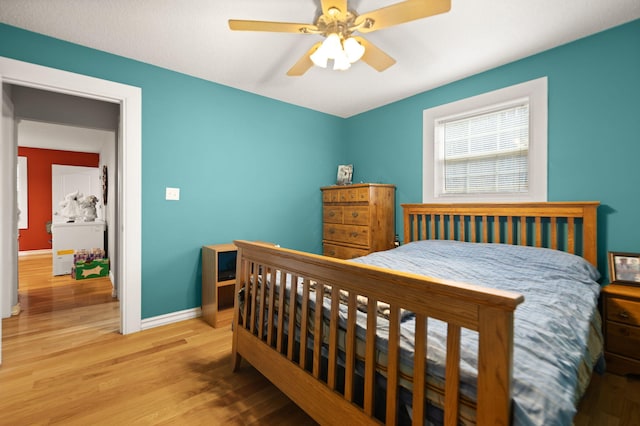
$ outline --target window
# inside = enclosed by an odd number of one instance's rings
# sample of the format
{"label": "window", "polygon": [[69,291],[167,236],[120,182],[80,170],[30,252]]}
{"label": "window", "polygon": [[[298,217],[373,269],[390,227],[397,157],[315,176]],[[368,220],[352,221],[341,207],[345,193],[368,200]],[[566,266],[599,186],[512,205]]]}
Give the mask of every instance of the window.
{"label": "window", "polygon": [[547,193],[547,78],[542,78],[528,82],[429,109],[424,112],[423,173],[423,202],[546,201]]}

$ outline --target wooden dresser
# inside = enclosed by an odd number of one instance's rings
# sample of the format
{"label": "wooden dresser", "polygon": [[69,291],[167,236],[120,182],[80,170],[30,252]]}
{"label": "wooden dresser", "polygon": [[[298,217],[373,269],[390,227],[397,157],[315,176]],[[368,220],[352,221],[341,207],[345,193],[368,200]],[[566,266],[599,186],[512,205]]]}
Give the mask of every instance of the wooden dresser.
{"label": "wooden dresser", "polygon": [[629,374],[640,374],[640,287],[615,284],[609,284],[602,289],[604,314],[605,354],[607,364],[607,370],[613,373],[624,375]]}
{"label": "wooden dresser", "polygon": [[393,247],[395,231],[395,186],[386,184],[355,184],[346,186],[331,186],[322,188],[323,212],[323,255],[345,259],[362,256],[375,251],[387,250]]}

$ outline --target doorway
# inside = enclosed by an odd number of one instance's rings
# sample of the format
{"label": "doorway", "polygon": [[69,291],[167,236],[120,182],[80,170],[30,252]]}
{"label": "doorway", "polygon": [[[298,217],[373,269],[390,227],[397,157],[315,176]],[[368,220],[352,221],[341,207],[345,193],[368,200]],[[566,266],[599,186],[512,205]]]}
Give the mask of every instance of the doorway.
{"label": "doorway", "polygon": [[[118,157],[118,177],[116,223],[117,267],[115,278],[120,287],[120,333],[127,334],[139,331],[141,327],[141,121],[141,92],[139,88],[10,59],[0,57],[0,95],[6,84],[25,86],[120,104],[121,113],[120,126],[118,132],[117,151],[122,154]],[[0,151],[0,195],[13,205],[14,209],[4,209],[0,217],[0,241],[8,242],[0,245],[0,257],[4,265],[0,274],[0,306],[3,317],[7,317],[10,312],[13,299],[17,296],[17,223],[15,190],[17,169],[16,142],[15,133],[2,128],[9,126],[3,107],[3,118],[0,122],[0,134],[3,138]],[[1,359],[1,329],[0,325],[0,363]]]}

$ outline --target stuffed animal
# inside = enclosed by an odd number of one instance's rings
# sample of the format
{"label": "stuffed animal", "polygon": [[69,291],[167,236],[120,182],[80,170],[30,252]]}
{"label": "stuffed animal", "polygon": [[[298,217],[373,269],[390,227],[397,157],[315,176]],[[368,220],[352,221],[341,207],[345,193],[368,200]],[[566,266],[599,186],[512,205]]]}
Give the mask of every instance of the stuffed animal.
{"label": "stuffed animal", "polygon": [[83,198],[80,202],[80,206],[83,210],[83,218],[85,222],[92,222],[96,220],[97,214],[96,209],[96,205],[98,201],[97,197],[93,195]]}
{"label": "stuffed animal", "polygon": [[74,222],[77,218],[81,217],[82,213],[80,209],[80,199],[82,198],[82,194],[76,191],[66,195],[64,200],[59,203],[61,208],[59,214],[67,218],[67,222]]}

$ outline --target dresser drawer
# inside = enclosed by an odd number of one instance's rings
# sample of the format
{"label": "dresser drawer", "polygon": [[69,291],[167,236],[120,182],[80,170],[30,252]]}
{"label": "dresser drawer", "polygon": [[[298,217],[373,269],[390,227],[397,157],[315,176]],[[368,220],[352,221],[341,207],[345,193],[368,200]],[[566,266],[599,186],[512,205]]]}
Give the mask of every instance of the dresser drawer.
{"label": "dresser drawer", "polygon": [[366,255],[370,252],[365,249],[359,249],[351,247],[342,246],[333,244],[325,243],[323,246],[323,255],[343,259],[350,259]]}
{"label": "dresser drawer", "polygon": [[326,189],[328,190],[323,190],[322,195],[322,199],[324,203],[333,202],[339,202],[340,200],[340,194],[342,190],[340,189]]}
{"label": "dresser drawer", "polygon": [[323,227],[323,239],[325,240],[348,243],[369,247],[369,228],[365,226],[346,225],[334,224],[325,224]]}
{"label": "dresser drawer", "polygon": [[343,188],[327,189],[323,190],[322,197],[323,202],[328,203],[344,203],[369,202],[369,187],[355,187],[353,188],[345,187]]}
{"label": "dresser drawer", "polygon": [[640,326],[640,302],[636,301],[612,297],[608,297],[606,306],[607,320],[632,325]]}
{"label": "dresser drawer", "polygon": [[369,225],[369,206],[345,206],[344,209],[343,224],[361,225]]}
{"label": "dresser drawer", "polygon": [[323,206],[323,223],[334,223],[343,224],[343,207],[339,206]]}
{"label": "dresser drawer", "polygon": [[632,358],[640,358],[640,327],[635,327],[608,321],[607,324],[607,336],[606,334],[607,350],[610,352]]}
{"label": "dresser drawer", "polygon": [[346,188],[339,191],[339,196],[337,201],[344,203],[369,202],[369,189],[366,187],[356,187],[354,188]]}

